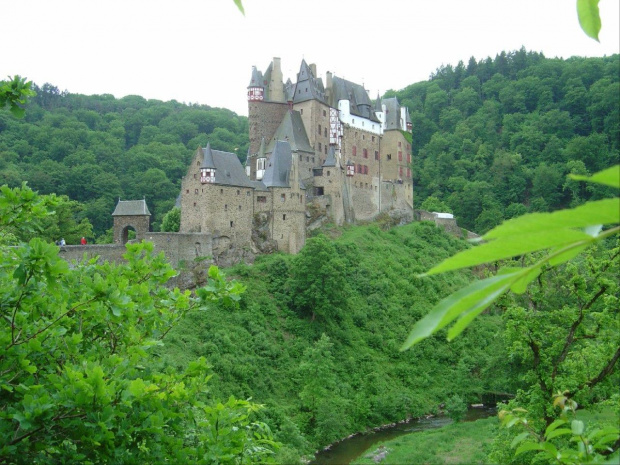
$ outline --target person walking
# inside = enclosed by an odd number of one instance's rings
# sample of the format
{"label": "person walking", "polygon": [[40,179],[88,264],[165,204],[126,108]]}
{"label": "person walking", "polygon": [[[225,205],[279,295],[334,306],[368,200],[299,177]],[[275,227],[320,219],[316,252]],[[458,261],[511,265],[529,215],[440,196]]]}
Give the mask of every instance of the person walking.
{"label": "person walking", "polygon": [[81,241],[81,245],[86,245],[87,243],[87,241],[85,237],[82,237],[80,243]]}

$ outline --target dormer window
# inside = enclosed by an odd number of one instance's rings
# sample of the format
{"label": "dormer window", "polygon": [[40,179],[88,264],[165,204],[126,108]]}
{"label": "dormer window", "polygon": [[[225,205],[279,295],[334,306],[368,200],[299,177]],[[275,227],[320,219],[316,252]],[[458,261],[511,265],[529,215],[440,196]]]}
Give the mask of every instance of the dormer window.
{"label": "dormer window", "polygon": [[206,183],[214,183],[215,181],[215,169],[205,168],[201,168],[201,183],[205,184]]}

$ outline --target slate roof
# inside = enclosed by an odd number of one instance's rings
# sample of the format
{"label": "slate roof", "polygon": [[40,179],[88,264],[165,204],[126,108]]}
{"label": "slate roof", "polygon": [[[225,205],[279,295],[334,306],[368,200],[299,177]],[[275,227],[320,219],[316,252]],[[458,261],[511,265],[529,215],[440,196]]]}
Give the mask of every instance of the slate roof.
{"label": "slate roof", "polygon": [[243,187],[253,187],[239,159],[236,154],[217,150],[212,150],[209,143],[207,147],[202,149],[203,155],[203,165],[211,163],[215,169],[215,184]]}
{"label": "slate roof", "polygon": [[290,144],[292,152],[308,152],[314,154],[314,150],[310,144],[305,127],[301,118],[299,111],[293,110],[287,112],[275,133],[274,138],[269,145],[266,153],[271,153],[274,151],[274,147],[277,141],[286,141]]}
{"label": "slate roof", "polygon": [[325,89],[322,81],[323,80],[314,76],[311,69],[303,59],[302,61],[297,79],[297,83],[294,91],[293,102],[298,103],[310,100],[317,100],[326,103],[326,98]]}
{"label": "slate roof", "polygon": [[328,151],[328,155],[325,161],[322,166],[325,167],[335,167],[336,165],[335,152],[335,147],[331,144]]}
{"label": "slate roof", "polygon": [[339,100],[349,100],[351,114],[366,118],[375,122],[379,122],[374,110],[372,102],[363,86],[338,77],[334,76],[332,80],[332,89],[330,106],[337,108]]}
{"label": "slate roof", "polygon": [[266,187],[290,187],[290,182],[289,178],[292,165],[292,152],[290,144],[286,141],[277,140],[275,144],[272,154],[268,162],[262,181]]}
{"label": "slate roof", "polygon": [[135,200],[123,201],[119,199],[119,200],[113,213],[112,212],[112,216],[130,216],[151,215],[146,204],[146,200]]}
{"label": "slate roof", "polygon": [[386,107],[385,114],[385,124],[384,126],[385,130],[390,130],[401,129],[400,120],[400,106],[398,101],[396,97],[392,98],[383,99],[382,102]]}
{"label": "slate roof", "polygon": [[263,76],[261,72],[255,67],[257,66],[253,66],[252,69],[252,74],[250,83],[247,88],[256,87],[264,87],[263,80]]}

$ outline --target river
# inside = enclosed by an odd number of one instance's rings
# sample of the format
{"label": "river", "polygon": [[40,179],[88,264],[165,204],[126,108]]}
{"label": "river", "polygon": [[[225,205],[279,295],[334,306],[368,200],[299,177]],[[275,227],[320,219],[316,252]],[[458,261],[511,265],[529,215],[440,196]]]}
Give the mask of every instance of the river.
{"label": "river", "polygon": [[[424,418],[410,421],[406,423],[401,423],[374,431],[355,435],[332,445],[329,450],[323,450],[316,454],[316,458],[308,465],[347,465],[362,455],[376,443],[382,442],[393,439],[399,436],[415,432],[427,430],[444,426],[452,422],[451,418],[444,416],[436,416],[438,417]],[[495,408],[470,408],[468,411],[464,421],[474,421],[478,419],[485,418],[495,414]]]}

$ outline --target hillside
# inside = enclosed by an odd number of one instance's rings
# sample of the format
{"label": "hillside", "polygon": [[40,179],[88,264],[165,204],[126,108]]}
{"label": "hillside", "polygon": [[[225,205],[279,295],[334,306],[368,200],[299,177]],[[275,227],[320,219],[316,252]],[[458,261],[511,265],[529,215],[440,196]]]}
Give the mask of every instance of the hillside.
{"label": "hillside", "polygon": [[413,126],[413,173],[419,205],[431,196],[431,205],[442,205],[452,210],[462,227],[481,233],[507,219],[527,212],[556,210],[605,196],[605,189],[586,189],[565,179],[568,173],[590,174],[613,165],[619,158],[620,128],[618,108],[620,100],[620,57],[558,59],[522,49],[477,61],[472,57],[466,64],[442,66],[427,81],[413,84],[399,91],[389,91],[385,96],[394,96],[410,109]]}
{"label": "hillside", "polygon": [[248,286],[238,307],[213,308],[207,314],[193,313],[169,335],[159,357],[161,366],[181,368],[198,356],[205,356],[212,366],[211,394],[217,399],[233,395],[265,404],[267,420],[286,447],[280,453],[308,453],[352,433],[388,423],[437,411],[439,405],[455,393],[474,403],[489,393],[510,391],[511,382],[498,333],[501,323],[498,316],[487,314],[461,338],[448,345],[443,334],[403,353],[399,349],[414,321],[426,312],[435,301],[471,279],[464,273],[421,280],[415,276],[433,263],[464,247],[464,243],[450,237],[429,223],[416,223],[383,232],[376,225],[346,228],[333,242],[322,235],[312,239],[298,256],[278,255],[263,256],[251,267],[240,265],[226,272]]}
{"label": "hillside", "polygon": [[[383,97],[395,97],[409,109],[413,126],[412,142],[413,154],[412,166],[416,206],[434,210],[452,210],[461,226],[481,234],[503,220],[531,211],[549,211],[608,195],[605,188],[585,188],[566,180],[566,173],[591,173],[609,166],[618,159],[620,128],[618,113],[620,57],[556,59],[522,49],[486,58],[439,68],[427,81],[418,82],[398,91],[388,91]],[[222,108],[149,100],[135,95],[117,99],[110,95],[87,96],[60,91],[50,83],[34,87],[38,95],[28,104],[24,120],[16,120],[7,112],[0,113],[0,183],[15,187],[26,181],[39,193],[65,195],[83,206],[74,215],[77,223],[86,218],[93,226],[92,240],[110,241],[104,235],[111,225],[111,214],[117,199],[146,199],[153,215],[153,230],[159,230],[164,214],[173,206],[193,151],[209,142],[214,149],[236,153],[243,162],[249,148],[247,119]]]}

